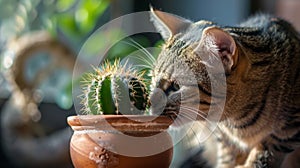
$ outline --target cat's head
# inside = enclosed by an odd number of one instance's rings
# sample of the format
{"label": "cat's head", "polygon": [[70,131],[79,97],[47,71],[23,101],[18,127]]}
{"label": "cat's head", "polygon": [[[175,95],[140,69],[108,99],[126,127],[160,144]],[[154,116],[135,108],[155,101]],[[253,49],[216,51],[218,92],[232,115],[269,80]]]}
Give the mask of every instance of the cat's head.
{"label": "cat's head", "polygon": [[162,113],[166,115],[171,115],[177,117],[180,115],[187,120],[202,119],[207,118],[209,111],[219,109],[218,113],[222,113],[222,108],[220,108],[226,97],[226,76],[230,74],[236,65],[238,59],[237,46],[233,36],[213,23],[208,21],[193,22],[183,18],[157,10],[151,9],[151,19],[157,29],[165,41],[165,43],[154,67],[153,74],[151,99],[152,107],[151,111],[155,114]]}

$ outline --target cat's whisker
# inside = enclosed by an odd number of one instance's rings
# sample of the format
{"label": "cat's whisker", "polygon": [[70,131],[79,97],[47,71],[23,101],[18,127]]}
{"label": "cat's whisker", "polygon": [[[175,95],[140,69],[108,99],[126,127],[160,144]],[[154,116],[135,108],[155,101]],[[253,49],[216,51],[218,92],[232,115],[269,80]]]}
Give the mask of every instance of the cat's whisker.
{"label": "cat's whisker", "polygon": [[[192,131],[190,132],[192,133],[185,134],[186,138],[183,138],[184,141],[186,141],[186,143],[188,146],[188,147],[192,148],[201,144],[203,144],[203,141],[199,140],[201,139],[199,134],[199,130],[194,130],[197,128],[199,128],[203,126],[207,126],[206,125],[200,122],[194,122],[192,127],[189,128],[188,132]],[[206,128],[211,132],[213,136],[217,136],[212,130],[211,131],[209,127]],[[186,124],[186,123],[180,120],[178,120],[179,124],[183,124],[182,125]],[[174,115],[178,117],[178,116],[179,115],[174,112],[172,112]],[[194,124],[201,125],[198,127],[194,125]],[[196,141],[198,142],[195,142]]]}
{"label": "cat's whisker", "polygon": [[[140,60],[147,64],[148,64],[152,69],[155,62],[156,61],[154,57],[151,53],[138,43],[135,40],[131,39],[130,40],[132,43],[125,41],[122,42],[133,47],[137,49],[143,53],[148,59],[144,59],[146,58],[142,56],[143,59],[140,58],[139,60]],[[137,59],[138,59],[138,57],[134,57]]]}
{"label": "cat's whisker", "polygon": [[[208,122],[208,124],[212,125],[216,125],[218,129],[219,129],[219,128],[218,124],[215,123],[209,120],[202,114],[200,114],[205,112],[200,111],[202,110],[192,108],[187,106],[182,106],[181,104],[181,108],[188,111],[189,112],[190,112],[198,116],[199,116],[207,122]],[[184,114],[189,115],[186,113],[181,113]]]}
{"label": "cat's whisker", "polygon": [[[193,132],[191,134],[187,134],[183,135],[186,136],[182,138],[182,142],[184,145],[184,147],[186,143],[189,148],[194,147],[192,140],[194,140],[194,137],[198,137],[196,136],[197,134],[196,130],[195,132],[193,128],[191,128],[188,130]],[[177,113],[173,111],[170,112],[174,115],[171,115],[172,120],[174,121],[178,115],[179,114],[175,114]],[[182,122],[184,121],[178,120],[176,122],[180,123],[179,124],[179,125],[183,125],[186,123]],[[172,135],[176,137],[177,136],[176,132],[178,131],[180,132],[179,130],[175,129],[172,130],[175,131],[175,135]],[[200,142],[198,138],[195,139],[199,142],[197,143],[200,144]]]}
{"label": "cat's whisker", "polygon": [[192,114],[196,114],[196,115],[201,117],[202,119],[207,120],[206,117],[206,113],[205,113],[202,111],[198,109],[192,108],[188,106],[181,105],[180,108],[184,110],[189,110],[187,111],[194,113]]}
{"label": "cat's whisker", "polygon": [[[193,122],[193,118],[192,118],[186,113],[181,113],[182,117],[184,117],[189,120],[192,120]],[[209,131],[213,132],[213,130],[211,130],[211,128],[207,126],[205,125],[207,124],[203,124],[203,126],[205,126]],[[208,120],[206,119],[204,120],[211,124],[212,123]],[[202,122],[194,122],[199,124]]]}
{"label": "cat's whisker", "polygon": [[183,138],[185,145],[186,143],[188,147],[191,148],[195,147],[196,146],[198,147],[201,143],[198,137],[197,136],[197,131],[194,130],[193,127],[191,127],[188,132],[185,136],[187,137]]}
{"label": "cat's whisker", "polygon": [[[202,143],[206,140],[204,138],[203,140],[203,135],[206,139],[207,138],[212,135],[213,137],[217,138],[218,136],[218,134],[213,130],[215,129],[213,129],[205,124],[206,123],[200,122],[194,122],[192,128],[191,126],[189,130],[193,132],[193,136],[191,135],[190,134],[191,138],[189,139],[195,140],[198,142],[193,144],[204,144]],[[204,131],[205,131],[204,128],[208,131],[210,132],[204,133]],[[200,126],[195,126],[194,124],[196,124]],[[219,129],[218,124],[216,128]],[[195,128],[196,130],[193,129]],[[204,129],[199,129],[202,128]]]}
{"label": "cat's whisker", "polygon": [[132,38],[130,39],[132,43],[133,42],[137,47],[135,48],[140,49],[141,49],[144,54],[149,58],[153,65],[156,61],[156,60],[152,54],[141,45],[133,39]]}
{"label": "cat's whisker", "polygon": [[146,64],[140,65],[134,65],[137,66],[144,66],[145,68],[152,69],[153,67],[154,66],[150,63],[152,62],[150,62],[145,59],[143,59],[143,57],[139,55],[132,55],[130,56],[129,57],[128,55],[127,60],[130,60],[132,56],[132,60],[133,59],[135,59],[145,63]]}

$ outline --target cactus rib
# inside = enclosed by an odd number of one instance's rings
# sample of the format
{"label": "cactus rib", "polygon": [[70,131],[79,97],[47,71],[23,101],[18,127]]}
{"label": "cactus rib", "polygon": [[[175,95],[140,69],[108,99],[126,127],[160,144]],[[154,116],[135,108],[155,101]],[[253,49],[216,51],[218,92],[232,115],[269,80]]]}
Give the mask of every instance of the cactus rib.
{"label": "cactus rib", "polygon": [[89,114],[143,114],[147,108],[148,96],[148,92],[146,86],[143,81],[142,75],[125,66],[120,65],[119,60],[117,60],[112,64],[106,62],[99,68],[94,68],[94,72],[85,74],[83,82],[83,94],[82,103],[84,107],[83,109],[84,113]]}

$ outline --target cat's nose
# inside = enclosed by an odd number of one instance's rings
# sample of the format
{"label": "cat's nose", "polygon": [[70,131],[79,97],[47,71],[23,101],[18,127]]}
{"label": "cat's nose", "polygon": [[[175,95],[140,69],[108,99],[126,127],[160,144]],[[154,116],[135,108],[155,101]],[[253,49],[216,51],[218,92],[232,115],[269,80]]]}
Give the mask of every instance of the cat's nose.
{"label": "cat's nose", "polygon": [[167,97],[163,90],[158,88],[157,88],[153,90],[151,95],[150,96],[150,101],[151,105],[150,112],[153,114],[158,115],[162,114],[166,106],[167,102]]}

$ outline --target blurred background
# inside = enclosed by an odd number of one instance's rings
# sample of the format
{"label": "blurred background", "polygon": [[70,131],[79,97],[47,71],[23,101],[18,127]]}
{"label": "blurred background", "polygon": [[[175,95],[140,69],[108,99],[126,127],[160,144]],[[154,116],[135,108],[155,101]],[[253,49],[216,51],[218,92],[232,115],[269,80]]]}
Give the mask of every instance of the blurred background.
{"label": "blurred background", "polygon": [[[225,25],[235,25],[256,13],[269,13],[277,15],[286,19],[293,23],[298,30],[300,30],[300,0],[229,0],[225,1],[215,0],[167,0],[163,1],[159,0],[0,0],[0,112],[1,116],[0,153],[0,167],[71,167],[68,149],[69,139],[72,133],[68,127],[66,121],[67,116],[76,114],[72,99],[72,72],[75,60],[81,47],[90,35],[104,24],[117,17],[134,12],[149,10],[149,4],[158,9],[184,17],[193,21],[204,19],[209,20]],[[162,42],[159,34],[152,34],[134,35],[132,38],[143,47],[155,46]],[[112,57],[121,57],[138,49],[123,42],[113,47],[109,53]],[[99,47],[99,43],[91,47]]]}

